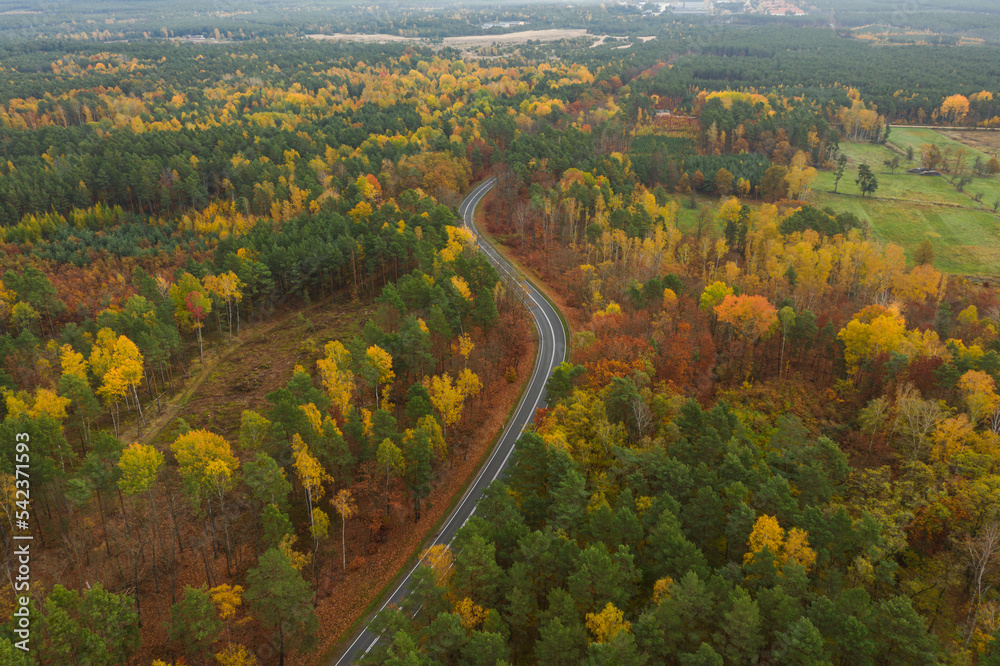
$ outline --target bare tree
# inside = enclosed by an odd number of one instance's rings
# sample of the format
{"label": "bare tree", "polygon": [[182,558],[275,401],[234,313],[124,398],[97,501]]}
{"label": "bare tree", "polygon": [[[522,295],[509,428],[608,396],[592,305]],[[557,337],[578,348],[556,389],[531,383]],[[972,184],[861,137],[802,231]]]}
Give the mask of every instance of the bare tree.
{"label": "bare tree", "polygon": [[637,432],[637,440],[641,440],[644,435],[651,429],[654,421],[653,415],[646,402],[641,396],[635,396],[632,400],[630,405]]}
{"label": "bare tree", "polygon": [[911,459],[915,460],[921,457],[928,443],[931,434],[945,416],[938,402],[931,400],[922,399],[920,392],[911,385],[907,385],[898,389],[896,401],[896,416],[893,426],[893,432],[898,431],[908,439],[907,443]]}
{"label": "bare tree", "polygon": [[525,229],[529,218],[530,204],[524,198],[518,198],[514,206],[515,222],[520,241],[520,245],[523,249],[525,240]]}
{"label": "bare tree", "polygon": [[988,570],[995,562],[996,556],[1000,547],[1000,526],[995,519],[991,519],[974,539],[971,535],[966,535],[963,545],[969,564],[972,569],[974,584],[973,596],[970,600],[966,623],[963,630],[964,640],[964,647],[968,647],[969,642],[974,634],[978,617],[979,607],[985,594],[991,586],[983,580]]}

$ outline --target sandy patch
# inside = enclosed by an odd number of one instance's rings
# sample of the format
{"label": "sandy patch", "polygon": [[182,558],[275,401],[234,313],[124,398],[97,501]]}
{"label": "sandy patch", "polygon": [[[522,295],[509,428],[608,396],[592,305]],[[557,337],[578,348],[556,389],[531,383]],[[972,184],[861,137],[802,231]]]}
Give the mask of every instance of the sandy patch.
{"label": "sandy patch", "polygon": [[386,34],[354,34],[336,33],[332,35],[314,34],[306,35],[306,37],[312,39],[320,41],[347,41],[369,43],[385,43],[392,42],[423,41],[419,38],[410,38]]}
{"label": "sandy patch", "polygon": [[[524,44],[531,40],[546,42],[556,41],[564,39],[591,38],[603,43],[607,36],[597,35],[589,35],[585,29],[547,29],[545,30],[531,30],[492,35],[476,35],[447,37],[438,42],[437,45],[462,49],[472,49],[497,44]],[[345,41],[367,43],[411,42],[429,42],[426,38],[412,37],[404,37],[386,34],[354,34],[336,33],[332,35],[314,34],[305,35],[308,38],[320,41]],[[614,39],[626,39],[623,37],[614,37]]]}
{"label": "sandy patch", "polygon": [[585,29],[549,29],[545,30],[529,30],[503,34],[491,35],[447,37],[442,40],[444,44],[452,46],[478,46],[490,44],[523,44],[530,40],[545,41],[555,41],[563,39],[571,39],[585,37],[597,37],[588,34]]}
{"label": "sandy patch", "polygon": [[608,39],[619,40],[624,40],[629,38],[623,36],[617,36],[599,35],[596,40],[591,46],[591,48],[595,48],[604,44]]}

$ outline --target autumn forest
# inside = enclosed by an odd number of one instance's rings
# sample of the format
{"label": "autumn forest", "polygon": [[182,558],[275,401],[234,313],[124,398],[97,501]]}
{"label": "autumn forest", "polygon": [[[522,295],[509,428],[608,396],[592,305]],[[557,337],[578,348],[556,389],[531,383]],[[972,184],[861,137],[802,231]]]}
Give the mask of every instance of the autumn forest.
{"label": "autumn forest", "polygon": [[[189,3],[92,1],[35,11],[0,1],[0,555],[0,664],[334,664],[364,627],[379,639],[352,657],[362,664],[1000,665],[1000,102],[995,7],[974,1],[899,17],[879,1],[819,2],[804,17],[774,18],[716,2],[708,15],[644,14],[641,5],[364,8],[331,1],[225,3],[211,12]],[[475,481],[525,394],[544,345],[523,282],[529,279],[558,312],[570,341],[512,455],[450,542],[434,541]],[[463,201],[480,183],[490,191],[466,212]],[[486,242],[511,261],[508,270],[481,251]],[[382,604],[404,579],[409,591],[399,602]],[[17,554],[30,539],[30,570]]]}

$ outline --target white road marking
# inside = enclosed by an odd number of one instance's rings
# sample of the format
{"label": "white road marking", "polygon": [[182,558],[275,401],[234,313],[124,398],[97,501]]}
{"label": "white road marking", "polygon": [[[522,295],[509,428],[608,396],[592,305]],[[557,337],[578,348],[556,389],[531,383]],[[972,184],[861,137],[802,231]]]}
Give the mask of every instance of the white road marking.
{"label": "white road marking", "polygon": [[[525,396],[516,408],[514,417],[503,432],[493,453],[465,494],[445,525],[438,533],[431,546],[437,545],[442,535],[446,533],[454,520],[458,516],[498,454],[514,431],[514,426],[525,405]],[[538,362],[529,381],[529,388],[537,380],[542,370],[542,354],[546,341],[551,341],[551,352],[544,376],[548,377],[556,365],[556,354],[558,342],[554,327],[545,307],[535,297],[536,291],[529,286],[523,290],[548,324],[548,335],[543,335],[540,329]],[[466,199],[460,207],[459,212],[464,225],[473,229],[468,223],[467,217],[471,211],[474,215],[475,209],[483,197],[495,184],[495,178],[490,178],[475,189]],[[498,264],[507,274],[523,283],[520,277],[512,273],[513,266],[504,260],[488,246],[479,243],[477,233],[477,245],[484,254]],[[409,581],[415,571],[423,562],[423,555],[396,589],[379,609],[376,614],[382,612]],[[354,647],[367,633],[367,624],[334,665],[339,666],[343,660],[353,653]],[[532,421],[544,392],[544,383],[524,424],[520,429],[518,435],[523,434],[527,424]],[[516,438],[506,455],[492,478],[491,483],[497,479],[506,466],[509,459],[515,449]],[[379,634],[364,651],[362,657],[368,654],[381,639]],[[476,510],[476,504],[463,522],[463,527]],[[529,307],[537,323],[542,322],[534,311]],[[454,533],[447,543],[454,539]],[[544,302],[544,297],[538,296]]]}

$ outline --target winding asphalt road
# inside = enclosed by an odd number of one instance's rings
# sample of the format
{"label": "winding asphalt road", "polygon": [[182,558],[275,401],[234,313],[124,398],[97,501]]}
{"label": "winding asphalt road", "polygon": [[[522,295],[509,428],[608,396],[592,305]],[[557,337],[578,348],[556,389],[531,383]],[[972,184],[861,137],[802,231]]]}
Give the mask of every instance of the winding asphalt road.
{"label": "winding asphalt road", "polygon": [[[543,403],[546,383],[553,369],[565,359],[567,346],[566,333],[554,306],[477,231],[474,218],[476,206],[496,183],[496,178],[490,178],[471,191],[458,209],[464,223],[476,235],[479,248],[509,285],[522,291],[523,300],[533,316],[539,344],[533,373],[517,407],[489,458],[458,504],[429,545],[450,544],[457,531],[475,513],[476,505],[487,487],[504,472],[520,435],[533,418],[537,407]],[[355,636],[344,653],[332,665],[345,666],[365,656],[382,637],[371,632],[365,627]],[[410,589],[413,573],[421,563],[419,561],[381,606],[379,612],[390,604],[399,605]]]}

